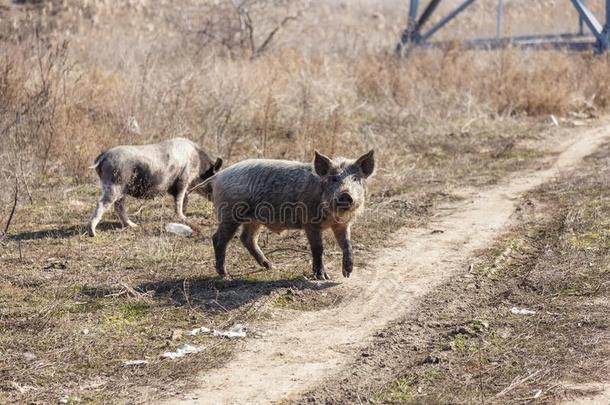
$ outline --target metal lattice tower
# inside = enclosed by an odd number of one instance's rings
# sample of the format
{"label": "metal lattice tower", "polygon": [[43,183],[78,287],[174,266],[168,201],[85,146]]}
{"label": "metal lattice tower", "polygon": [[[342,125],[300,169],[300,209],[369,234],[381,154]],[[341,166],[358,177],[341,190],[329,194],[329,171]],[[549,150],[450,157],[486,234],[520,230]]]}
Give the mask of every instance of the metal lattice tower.
{"label": "metal lattice tower", "polygon": [[[463,41],[464,45],[470,47],[476,47],[495,48],[508,45],[523,46],[549,46],[566,47],[574,49],[595,49],[601,53],[610,49],[610,0],[605,0],[605,24],[602,25],[596,17],[586,5],[584,0],[570,0],[579,16],[579,32],[573,33],[564,33],[541,35],[531,35],[507,37],[501,37],[501,28],[503,12],[503,0],[498,0],[496,28],[496,37]],[[437,42],[430,42],[429,39],[439,30],[473,4],[477,0],[464,0],[459,5],[433,25],[425,30],[423,29],[430,18],[434,13],[442,0],[430,0],[418,19],[418,11],[421,0],[409,0],[408,23],[397,46],[397,53],[403,54],[412,48],[418,46],[433,46],[442,44]],[[585,41],[588,36],[584,29],[585,24],[593,37],[594,41]]]}

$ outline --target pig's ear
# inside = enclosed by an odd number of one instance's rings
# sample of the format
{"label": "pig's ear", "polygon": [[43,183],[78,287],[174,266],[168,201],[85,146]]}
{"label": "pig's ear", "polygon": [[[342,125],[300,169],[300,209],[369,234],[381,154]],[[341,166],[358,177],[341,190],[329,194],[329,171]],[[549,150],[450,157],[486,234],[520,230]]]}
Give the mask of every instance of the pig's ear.
{"label": "pig's ear", "polygon": [[213,166],[214,172],[218,172],[220,169],[223,163],[223,159],[219,157],[218,157],[214,163]]}
{"label": "pig's ear", "polygon": [[330,158],[322,154],[315,150],[314,167],[315,171],[317,175],[321,176],[325,176],[329,173],[332,166],[332,162]]}
{"label": "pig's ear", "polygon": [[371,150],[356,160],[355,164],[360,170],[364,178],[366,178],[373,174],[375,166],[374,150]]}

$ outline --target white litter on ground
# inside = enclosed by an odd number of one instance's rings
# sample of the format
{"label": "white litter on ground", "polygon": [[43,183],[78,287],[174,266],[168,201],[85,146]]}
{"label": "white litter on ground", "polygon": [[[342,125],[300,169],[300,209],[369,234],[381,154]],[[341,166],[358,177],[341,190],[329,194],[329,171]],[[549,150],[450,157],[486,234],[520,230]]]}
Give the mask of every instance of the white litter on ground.
{"label": "white litter on ground", "polygon": [[129,116],[128,118],[127,125],[129,129],[130,132],[137,134],[141,134],[141,129],[135,117],[136,116]]}
{"label": "white litter on ground", "polygon": [[33,361],[37,359],[37,357],[34,353],[28,352],[24,352],[22,355],[23,359],[29,362]]}
{"label": "white litter on ground", "polygon": [[193,232],[192,228],[187,225],[178,223],[170,223],[166,224],[165,229],[167,232],[175,234],[181,236],[190,236],[194,233]]}
{"label": "white litter on ground", "polygon": [[211,331],[212,330],[208,328],[203,326],[198,328],[193,329],[190,331],[185,333],[185,335],[190,336],[194,336],[200,333],[204,334],[206,333],[210,333]]}
{"label": "white litter on ground", "polygon": [[213,331],[213,335],[218,337],[235,338],[241,338],[246,337],[246,334],[244,325],[240,324],[236,324],[229,329],[225,331],[221,331],[215,330]]}
{"label": "white litter on ground", "polygon": [[148,364],[148,361],[146,360],[129,360],[124,363],[124,366],[135,366]]}
{"label": "white litter on ground", "polygon": [[513,307],[512,309],[511,307],[511,313],[517,315],[532,315],[536,313],[536,311],[530,310],[529,309]]}
{"label": "white litter on ground", "polygon": [[555,126],[559,126],[559,123],[555,115],[551,114],[550,116],[549,114],[549,120],[551,124]]}
{"label": "white litter on ground", "polygon": [[188,354],[200,352],[204,350],[204,347],[196,347],[188,344],[184,344],[176,349],[176,351],[172,352],[166,352],[162,354],[162,357],[167,358],[174,359],[182,357]]}

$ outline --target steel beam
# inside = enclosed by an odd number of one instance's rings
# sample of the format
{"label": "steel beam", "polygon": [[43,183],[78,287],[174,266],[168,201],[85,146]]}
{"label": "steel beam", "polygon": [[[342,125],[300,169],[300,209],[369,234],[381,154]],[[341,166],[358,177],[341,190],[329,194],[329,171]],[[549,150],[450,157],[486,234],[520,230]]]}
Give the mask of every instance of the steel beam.
{"label": "steel beam", "polygon": [[431,0],[427,7],[425,9],[417,22],[417,28],[418,30],[427,22],[430,17],[434,12],[440,3],[441,0]]}
{"label": "steel beam", "polygon": [[417,15],[419,4],[419,0],[410,0],[409,5],[407,26],[403,32],[399,43],[396,48],[396,53],[400,54],[404,53],[404,49],[413,41],[414,33],[416,31],[417,21]]}
{"label": "steel beam", "polygon": [[[603,28],[595,16],[585,5],[583,0],[571,0],[571,1],[582,19],[591,31],[596,38],[599,39],[601,35]],[[607,0],[606,5],[610,4],[610,0]]]}
{"label": "steel beam", "polygon": [[416,44],[420,42],[421,38],[420,29],[427,21],[436,9],[441,0],[431,0],[423,11],[421,16],[417,20],[417,15],[419,3],[418,0],[410,0],[409,7],[408,22],[407,27],[404,31],[401,37],[401,41],[397,48],[397,52],[402,52],[403,49],[411,44]]}
{"label": "steel beam", "polygon": [[[584,35],[584,21],[582,17],[579,12],[578,18],[579,30],[579,34]],[[585,0],[583,0],[583,4],[585,4]]]}
{"label": "steel beam", "polygon": [[597,48],[595,42],[588,42],[556,39],[540,40],[535,40],[527,42],[516,42],[505,38],[498,40],[494,37],[489,39],[483,39],[467,41],[463,42],[462,45],[465,49],[480,49],[489,50],[505,48],[510,45],[510,46],[518,48],[539,49],[558,49],[581,50],[589,50]]}
{"label": "steel beam", "polygon": [[523,41],[544,40],[563,40],[576,39],[582,37],[586,37],[588,34],[581,35],[580,33],[555,33],[553,34],[540,34],[513,36],[504,38],[504,39],[514,41]]}
{"label": "steel beam", "polygon": [[466,0],[462,3],[447,15],[438,22],[425,33],[421,37],[421,41],[425,41],[431,37],[435,33],[458,15],[472,4],[476,0]]}
{"label": "steel beam", "polygon": [[[583,41],[584,37],[577,33],[565,33],[561,34],[555,34],[507,37],[498,39],[494,37],[490,38],[484,38],[462,41],[461,44],[465,49],[480,49],[489,50],[512,46],[526,48],[536,48],[540,49],[557,48],[565,48],[577,50],[590,49],[595,48],[595,43],[591,41]],[[423,43],[420,46],[427,48],[442,48],[450,46],[452,42],[448,41],[437,41],[433,42]]]}
{"label": "steel beam", "polygon": [[417,21],[417,13],[419,5],[419,0],[410,0],[409,6],[407,27],[402,33],[400,42],[395,49],[398,54],[404,54],[406,48],[410,46],[419,44],[427,40],[437,31],[458,15],[476,0],[466,0],[438,22],[425,33],[421,34],[421,28],[428,20],[440,3],[441,0],[430,0],[426,8],[419,19]]}
{"label": "steel beam", "polygon": [[606,0],[606,5],[605,10],[606,14],[605,19],[605,23],[602,32],[598,38],[597,47],[599,52],[604,52],[610,48],[610,0]]}
{"label": "steel beam", "polygon": [[503,0],[498,0],[497,10],[496,21],[496,38],[500,38],[502,34],[502,29],[503,11],[504,7],[503,6]]}
{"label": "steel beam", "polygon": [[583,0],[571,0],[578,13],[581,20],[585,23],[596,38],[596,50],[599,52],[604,52],[610,48],[610,0],[605,0],[605,7],[606,15],[605,24],[602,26],[595,16],[586,6]]}
{"label": "steel beam", "polygon": [[415,23],[417,19],[417,15],[419,3],[419,0],[410,0],[409,9],[409,23]]}
{"label": "steel beam", "polygon": [[[496,19],[496,37],[480,39],[465,42],[466,45],[494,47],[505,46],[511,44],[521,46],[533,46],[537,47],[550,45],[579,49],[591,47],[591,43],[580,41],[573,41],[578,37],[585,37],[584,24],[596,39],[595,46],[598,51],[602,52],[610,49],[610,0],[605,0],[605,6],[606,15],[605,22],[603,26],[586,5],[584,0],[570,0],[578,13],[579,17],[579,32],[566,34],[536,35],[502,38],[503,0],[498,0],[498,5]],[[433,35],[467,8],[476,0],[464,0],[453,10],[425,32],[421,32],[422,28],[434,13],[442,0],[430,0],[419,19],[417,19],[419,0],[410,0],[409,7],[408,23],[406,28],[402,33],[400,42],[397,46],[397,52],[401,54],[415,45],[430,46],[435,45],[426,43]]]}
{"label": "steel beam", "polygon": [[583,46],[590,48],[594,45],[592,42],[578,41],[573,40],[584,38],[577,33],[564,33],[562,34],[534,35],[526,36],[519,36],[499,38],[488,38],[476,39],[464,41],[465,44],[474,47],[484,47],[495,48],[509,46],[507,45],[517,46],[540,47],[571,44],[578,47]]}

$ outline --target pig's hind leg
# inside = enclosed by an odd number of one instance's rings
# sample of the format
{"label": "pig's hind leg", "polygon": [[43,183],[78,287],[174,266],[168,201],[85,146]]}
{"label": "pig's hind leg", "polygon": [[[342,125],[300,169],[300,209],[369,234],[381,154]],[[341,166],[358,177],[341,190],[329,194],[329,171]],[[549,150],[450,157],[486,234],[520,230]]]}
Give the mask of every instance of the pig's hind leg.
{"label": "pig's hind leg", "polygon": [[90,220],[88,229],[88,233],[92,238],[96,234],[95,230],[105,211],[116,201],[121,197],[121,190],[119,186],[108,184],[102,184],[102,194],[98,202],[95,210]]}
{"label": "pig's hind leg", "polygon": [[184,197],[182,207],[183,212],[184,216],[188,208],[188,204],[189,200],[188,192],[187,192]]}
{"label": "pig's hind leg", "polygon": [[125,197],[123,196],[114,202],[115,211],[121,222],[124,227],[134,227],[138,225],[131,221],[128,217],[125,205]]}
{"label": "pig's hind leg", "polygon": [[225,265],[226,249],[229,242],[235,234],[240,224],[232,221],[227,221],[223,222],[221,221],[216,232],[212,238],[215,254],[216,266],[216,270],[220,277],[224,277],[228,274],[225,269]]}
{"label": "pig's hind leg", "polygon": [[252,256],[254,257],[258,264],[270,270],[273,266],[272,264],[265,256],[258,244],[258,237],[260,233],[261,225],[255,221],[250,223],[245,223],[241,232],[240,239],[243,244],[247,249]]}
{"label": "pig's hind leg", "polygon": [[181,220],[186,220],[186,217],[184,213],[184,209],[186,208],[187,200],[187,187],[183,187],[185,188],[183,189],[178,190],[175,196],[175,205],[176,213]]}
{"label": "pig's hind leg", "polygon": [[182,173],[171,185],[167,191],[173,196],[175,204],[175,211],[178,217],[182,220],[186,220],[186,216],[183,214],[186,209],[187,201],[187,195],[188,187],[189,183]]}

